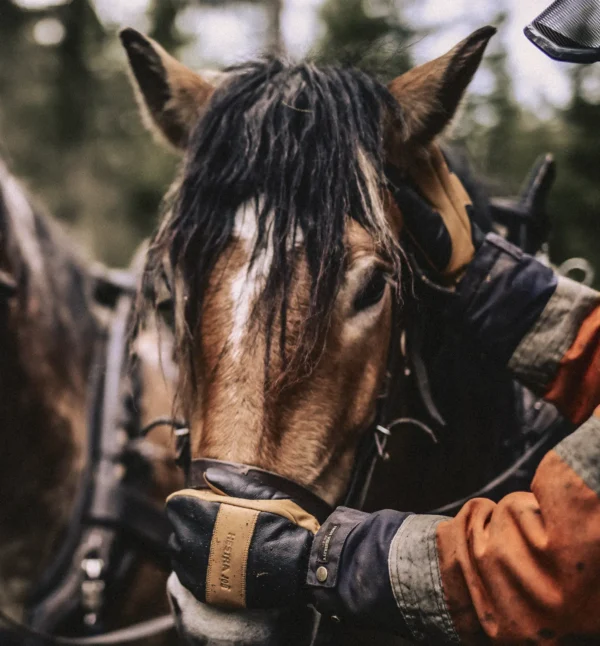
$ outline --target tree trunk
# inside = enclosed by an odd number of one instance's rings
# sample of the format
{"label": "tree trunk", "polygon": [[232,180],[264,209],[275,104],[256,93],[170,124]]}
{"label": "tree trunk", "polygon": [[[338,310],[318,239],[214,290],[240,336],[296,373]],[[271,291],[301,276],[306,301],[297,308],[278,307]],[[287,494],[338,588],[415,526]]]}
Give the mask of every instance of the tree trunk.
{"label": "tree trunk", "polygon": [[283,55],[285,50],[281,28],[281,15],[283,7],[283,0],[266,0],[266,7],[268,20],[267,33],[267,48],[269,53],[276,56]]}

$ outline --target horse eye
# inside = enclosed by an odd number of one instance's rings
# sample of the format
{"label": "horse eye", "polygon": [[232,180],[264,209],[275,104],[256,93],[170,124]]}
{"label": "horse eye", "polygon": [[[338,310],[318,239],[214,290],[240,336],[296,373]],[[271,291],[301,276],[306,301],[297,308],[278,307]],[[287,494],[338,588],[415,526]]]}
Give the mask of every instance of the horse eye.
{"label": "horse eye", "polygon": [[366,284],[360,290],[353,303],[355,311],[359,312],[368,308],[376,304],[382,299],[385,292],[387,282],[385,274],[380,271],[376,271],[371,276]]}

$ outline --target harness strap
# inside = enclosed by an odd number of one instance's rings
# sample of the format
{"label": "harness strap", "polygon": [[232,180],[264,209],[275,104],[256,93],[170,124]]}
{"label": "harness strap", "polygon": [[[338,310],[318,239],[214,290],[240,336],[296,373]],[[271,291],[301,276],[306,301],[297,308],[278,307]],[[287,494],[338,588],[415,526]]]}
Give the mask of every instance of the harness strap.
{"label": "harness strap", "polygon": [[564,420],[554,411],[555,420],[541,435],[537,441],[506,469],[481,488],[460,499],[451,502],[427,512],[431,514],[442,515],[455,515],[469,501],[474,498],[487,498],[497,502],[506,495],[514,491],[514,478],[523,479],[529,465],[539,463],[544,456],[564,435]]}
{"label": "harness strap", "polygon": [[93,525],[112,527],[129,534],[157,556],[166,561],[166,549],[171,531],[170,526],[162,508],[156,505],[138,490],[123,483],[117,483],[112,479],[103,483],[98,480],[96,482],[97,491],[87,515],[86,522]]}
{"label": "harness strap", "polygon": [[142,639],[167,629],[166,619],[138,624],[131,629],[102,636],[73,638],[53,637],[50,633],[67,617],[81,610],[101,627],[105,587],[122,578],[133,562],[133,550],[140,546],[154,554],[159,565],[168,569],[166,550],[170,530],[162,510],[145,497],[126,476],[133,459],[140,458],[129,451],[131,436],[137,433],[136,411],[127,410],[122,382],[128,367],[128,327],[134,295],[132,289],[122,289],[115,306],[115,313],[108,336],[100,339],[92,366],[88,412],[87,459],[74,507],[74,511],[58,553],[49,566],[27,604],[27,625],[19,624],[0,612],[0,620],[26,637],[23,643],[29,645],[43,643],[72,645],[117,644]]}
{"label": "harness strap", "polygon": [[383,391],[377,401],[374,421],[361,440],[348,488],[343,502],[344,506],[362,509],[365,503],[375,470],[379,461],[388,458],[385,449],[388,438],[391,434],[388,425],[392,407],[394,403],[392,395],[392,374],[398,358],[402,353],[401,341],[404,331],[400,329],[398,308],[395,302],[392,306],[392,314],[391,329]]}

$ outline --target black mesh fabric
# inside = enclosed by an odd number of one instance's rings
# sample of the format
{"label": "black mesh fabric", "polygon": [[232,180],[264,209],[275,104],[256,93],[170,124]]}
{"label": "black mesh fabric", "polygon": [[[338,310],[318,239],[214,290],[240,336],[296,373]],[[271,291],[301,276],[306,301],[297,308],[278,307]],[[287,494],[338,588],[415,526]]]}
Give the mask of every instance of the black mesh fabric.
{"label": "black mesh fabric", "polygon": [[532,22],[543,35],[560,46],[571,47],[600,48],[600,0],[557,0]]}

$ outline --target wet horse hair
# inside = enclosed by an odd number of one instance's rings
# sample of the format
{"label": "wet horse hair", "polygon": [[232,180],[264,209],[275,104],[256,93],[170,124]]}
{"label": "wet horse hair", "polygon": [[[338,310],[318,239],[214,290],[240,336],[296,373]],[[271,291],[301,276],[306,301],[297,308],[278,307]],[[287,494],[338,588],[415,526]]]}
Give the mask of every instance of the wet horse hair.
{"label": "wet horse hair", "polygon": [[[371,233],[398,276],[404,255],[384,216],[380,201],[384,178],[384,126],[392,120],[402,129],[401,109],[386,87],[358,69],[318,67],[310,63],[290,64],[278,59],[253,61],[226,71],[228,80],[216,90],[189,143],[183,174],[175,202],[153,241],[148,256],[146,283],[150,285],[160,278],[165,257],[193,297],[186,300],[183,316],[187,330],[198,332],[203,299],[212,269],[233,234],[236,214],[244,203],[254,203],[258,222],[250,266],[267,247],[274,255],[261,302],[266,308],[267,349],[270,345],[274,320],[280,316],[280,349],[284,357],[288,295],[293,272],[290,250],[301,246],[306,254],[311,281],[308,314],[295,353],[306,361],[328,323],[335,297],[343,276],[345,251],[344,233],[350,217]],[[180,334],[179,345],[191,373],[194,365],[186,333]]]}

